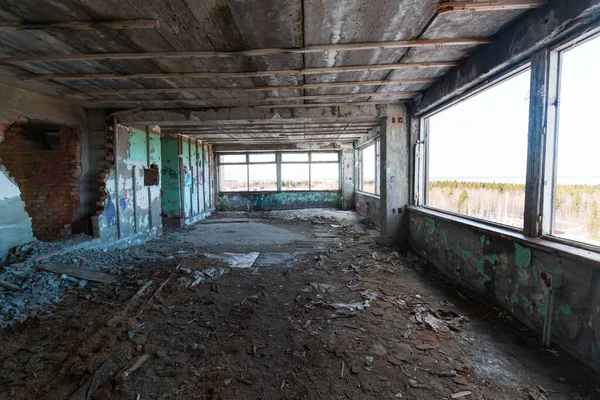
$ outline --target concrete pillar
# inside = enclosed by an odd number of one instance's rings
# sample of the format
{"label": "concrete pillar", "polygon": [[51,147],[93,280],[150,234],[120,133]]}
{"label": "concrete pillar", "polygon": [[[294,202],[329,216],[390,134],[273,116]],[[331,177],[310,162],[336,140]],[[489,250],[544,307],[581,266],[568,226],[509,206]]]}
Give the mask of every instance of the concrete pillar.
{"label": "concrete pillar", "polygon": [[410,167],[410,153],[406,106],[402,105],[388,105],[386,115],[381,121],[381,157],[380,161],[381,193],[381,244],[386,246],[405,245],[408,241],[407,207],[410,201],[410,179],[409,175]]}
{"label": "concrete pillar", "polygon": [[342,200],[340,205],[342,209],[347,210],[353,208],[354,199],[355,177],[355,170],[354,149],[344,149],[341,153],[341,164],[342,169],[341,174]]}

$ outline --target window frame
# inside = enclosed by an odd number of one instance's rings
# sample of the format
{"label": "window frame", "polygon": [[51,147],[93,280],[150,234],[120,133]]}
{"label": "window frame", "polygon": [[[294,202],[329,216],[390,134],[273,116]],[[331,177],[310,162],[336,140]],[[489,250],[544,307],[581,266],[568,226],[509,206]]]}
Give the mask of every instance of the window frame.
{"label": "window frame", "polygon": [[[381,140],[380,136],[377,136],[363,143],[357,148],[356,147],[358,164],[357,179],[355,190],[362,194],[377,197],[381,196],[380,178],[381,172]],[[363,151],[372,145],[374,146],[375,155],[374,160],[375,182],[375,193],[365,191],[363,178],[364,172],[363,168],[364,166]]]}
{"label": "window frame", "polygon": [[[415,164],[414,169],[417,175],[415,182],[415,195],[413,199],[413,205],[429,210],[465,220],[469,220],[481,224],[486,224],[498,228],[520,233],[524,233],[524,228],[507,225],[501,223],[441,209],[429,206],[429,190],[430,155],[429,136],[430,127],[429,118],[451,108],[507,81],[533,68],[528,60],[527,62],[513,68],[507,72],[505,72],[498,77],[475,88],[459,98],[440,107],[420,117],[420,122],[419,137],[415,145]],[[527,195],[525,201],[527,203]],[[525,204],[525,212],[527,208]],[[526,217],[524,214],[524,222]],[[527,181],[525,185],[527,188]]]}
{"label": "window frame", "polygon": [[[591,29],[581,30],[572,33],[560,41],[537,51],[525,60],[508,67],[496,75],[496,78],[474,87],[456,98],[432,110],[417,117],[419,121],[417,136],[412,146],[414,177],[412,191],[412,209],[461,224],[472,226],[483,231],[494,232],[525,241],[541,248],[568,252],[574,256],[587,260],[591,259],[600,260],[600,246],[552,235],[554,231],[557,170],[559,111],[560,101],[561,53],[586,42],[600,37],[600,24]],[[523,229],[433,208],[427,206],[428,184],[428,147],[426,143],[429,117],[490,88],[508,78],[528,68],[532,71],[531,89],[531,99],[536,91],[543,92],[544,107],[535,115],[530,103],[529,116],[528,150],[525,210],[524,214],[525,224]],[[528,229],[528,220],[535,220],[540,226],[536,229]],[[533,78],[534,69],[537,74],[545,74],[545,79],[538,79],[536,83]],[[536,192],[535,185],[541,185],[541,192]],[[536,178],[535,168],[540,168],[541,172]],[[536,157],[531,155],[537,151],[540,155]],[[533,121],[534,117],[538,117],[538,121]]]}
{"label": "window frame", "polygon": [[600,246],[554,235],[556,214],[556,198],[558,174],[557,172],[560,134],[559,130],[560,118],[560,96],[561,92],[563,55],[568,51],[595,39],[600,41],[600,26],[590,31],[572,38],[549,48],[547,92],[546,111],[546,125],[544,149],[542,159],[543,178],[541,210],[541,228],[540,237],[549,241],[568,246],[600,253]]}
{"label": "window frame", "polygon": [[[342,189],[342,174],[341,151],[337,150],[309,151],[290,150],[288,151],[263,151],[241,152],[220,152],[216,153],[217,167],[217,178],[219,193],[240,193],[244,194],[255,193],[301,192],[340,192]],[[309,190],[282,190],[281,166],[285,164],[308,164],[309,176]],[[260,165],[262,164],[276,164],[277,190],[255,191],[251,191],[250,186],[249,165]],[[334,190],[313,190],[312,185],[311,166],[314,164],[336,164],[338,168],[338,189]],[[246,165],[247,175],[247,191],[223,191],[221,185],[221,165]],[[317,153],[335,153],[337,156],[337,161],[312,161],[312,155]],[[246,163],[221,163],[221,157],[226,155],[245,155]],[[271,162],[250,162],[250,155],[256,155],[259,154],[275,154],[275,161]],[[282,161],[282,154],[295,154],[293,153],[304,154],[308,154],[308,161]]]}

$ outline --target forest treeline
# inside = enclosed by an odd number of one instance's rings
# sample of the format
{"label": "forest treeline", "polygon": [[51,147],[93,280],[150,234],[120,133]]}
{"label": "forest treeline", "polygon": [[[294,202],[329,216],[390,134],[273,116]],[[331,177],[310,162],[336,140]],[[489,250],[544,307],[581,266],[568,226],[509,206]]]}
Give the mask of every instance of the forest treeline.
{"label": "forest treeline", "polygon": [[[436,208],[502,223],[522,228],[525,198],[525,184],[514,183],[482,182],[476,182],[451,180],[429,182],[429,206]],[[568,184],[570,185],[557,185],[556,200],[555,234],[583,240],[600,240],[600,185]]]}

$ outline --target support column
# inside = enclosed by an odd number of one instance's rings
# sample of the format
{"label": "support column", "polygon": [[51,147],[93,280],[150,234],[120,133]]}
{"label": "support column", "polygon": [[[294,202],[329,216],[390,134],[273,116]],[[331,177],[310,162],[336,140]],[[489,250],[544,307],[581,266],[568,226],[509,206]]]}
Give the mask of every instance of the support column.
{"label": "support column", "polygon": [[381,119],[381,151],[380,174],[381,180],[380,184],[381,198],[381,244],[386,246],[405,245],[408,240],[408,221],[406,209],[410,202],[410,179],[409,174],[410,155],[409,138],[407,124],[407,114],[405,105],[387,105],[386,116]]}
{"label": "support column", "polygon": [[347,210],[353,208],[354,200],[355,180],[354,182],[355,170],[354,149],[350,148],[351,149],[343,149],[341,153],[341,174],[342,200],[340,205],[342,209]]}

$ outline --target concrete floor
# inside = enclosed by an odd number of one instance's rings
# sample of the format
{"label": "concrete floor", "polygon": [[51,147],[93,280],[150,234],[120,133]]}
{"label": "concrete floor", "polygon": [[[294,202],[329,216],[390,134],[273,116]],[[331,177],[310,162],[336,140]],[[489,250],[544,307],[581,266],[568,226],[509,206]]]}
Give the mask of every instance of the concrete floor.
{"label": "concrete floor", "polygon": [[[70,290],[49,317],[35,316],[0,332],[0,398],[23,399],[91,398],[99,399],[149,399],[249,399],[253,398],[446,399],[457,392],[472,392],[464,399],[599,399],[597,376],[557,348],[543,350],[538,335],[478,298],[459,289],[412,252],[379,247],[355,213],[334,213],[327,218],[315,211],[297,219],[267,215],[219,215],[193,227],[168,231],[162,239],[142,246],[102,254],[121,263],[119,282],[104,286],[91,284],[79,290]],[[219,252],[250,252],[261,252],[253,268],[245,270],[231,269],[204,254]],[[207,273],[213,268],[225,272],[187,288],[191,277],[201,271]],[[83,251],[76,256],[91,259],[99,253]]]}

